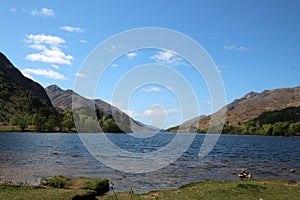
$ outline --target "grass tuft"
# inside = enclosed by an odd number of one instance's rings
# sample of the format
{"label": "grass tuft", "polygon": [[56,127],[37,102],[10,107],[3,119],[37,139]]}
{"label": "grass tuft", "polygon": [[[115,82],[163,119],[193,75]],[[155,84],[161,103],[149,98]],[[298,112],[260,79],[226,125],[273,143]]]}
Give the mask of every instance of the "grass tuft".
{"label": "grass tuft", "polygon": [[56,188],[64,188],[70,183],[70,179],[62,176],[55,176],[52,178],[42,178],[40,182],[40,185],[43,186],[48,186]]}

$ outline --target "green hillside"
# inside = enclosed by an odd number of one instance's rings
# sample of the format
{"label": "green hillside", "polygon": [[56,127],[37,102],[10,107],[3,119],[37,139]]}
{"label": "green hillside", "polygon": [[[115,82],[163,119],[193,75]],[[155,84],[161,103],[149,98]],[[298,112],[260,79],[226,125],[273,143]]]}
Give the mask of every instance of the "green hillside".
{"label": "green hillside", "polygon": [[0,55],[0,124],[6,124],[10,122],[11,117],[17,114],[22,115],[31,115],[37,112],[40,108],[44,108],[53,109],[51,102],[47,95],[42,86],[35,82],[23,76],[21,72],[16,68],[13,65],[1,52]]}

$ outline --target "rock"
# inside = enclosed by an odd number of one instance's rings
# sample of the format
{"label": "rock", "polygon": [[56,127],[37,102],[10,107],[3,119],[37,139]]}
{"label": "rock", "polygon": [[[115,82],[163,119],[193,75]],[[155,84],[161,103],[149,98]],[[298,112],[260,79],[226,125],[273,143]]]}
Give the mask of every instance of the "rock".
{"label": "rock", "polygon": [[289,171],[290,173],[294,173],[295,171],[295,169],[290,169]]}

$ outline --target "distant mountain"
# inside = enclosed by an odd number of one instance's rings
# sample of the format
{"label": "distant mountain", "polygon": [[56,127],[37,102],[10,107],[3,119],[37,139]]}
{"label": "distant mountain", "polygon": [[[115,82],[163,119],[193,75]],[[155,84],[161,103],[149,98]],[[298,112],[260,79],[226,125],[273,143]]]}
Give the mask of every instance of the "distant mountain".
{"label": "distant mountain", "polygon": [[[281,110],[290,107],[295,107],[300,106],[300,86],[292,88],[286,88],[270,90],[266,90],[260,93],[251,92],[239,99],[234,100],[233,102],[227,105],[222,109],[227,109],[226,125],[238,126],[258,117],[264,113],[270,111]],[[186,122],[179,126],[170,128],[171,131],[177,130],[178,127],[181,126],[181,131],[187,132],[191,129],[205,130],[208,128],[211,117],[211,115],[208,116],[200,116]]]}
{"label": "distant mountain", "polygon": [[44,107],[49,108],[53,108],[50,100],[45,91],[43,87],[37,83],[26,77],[10,62],[4,54],[0,52],[0,122],[5,123],[9,122],[10,118],[15,114],[32,114],[36,112],[40,108]]}
{"label": "distant mountain", "polygon": [[123,112],[117,108],[104,101],[99,99],[95,99],[95,100],[85,98],[75,92],[71,90],[63,90],[56,85],[52,85],[45,88],[45,89],[53,105],[56,109],[57,111],[62,112],[68,110],[70,111],[75,108],[77,109],[80,108],[86,108],[97,109],[105,116],[113,115],[113,114],[117,112],[119,113],[124,117],[129,119],[130,128],[132,132],[143,131],[157,131],[157,128],[147,125],[144,124],[140,122],[136,121]]}
{"label": "distant mountain", "polygon": [[72,94],[74,99],[76,99],[76,103],[82,107],[89,107],[94,105],[94,104],[106,115],[112,114],[113,110],[116,110],[116,108],[105,102],[99,99],[93,100],[85,98],[76,93],[71,90],[63,90],[59,87],[56,85],[52,85],[45,88],[47,94],[56,110],[60,112],[62,112],[66,110],[72,110]]}

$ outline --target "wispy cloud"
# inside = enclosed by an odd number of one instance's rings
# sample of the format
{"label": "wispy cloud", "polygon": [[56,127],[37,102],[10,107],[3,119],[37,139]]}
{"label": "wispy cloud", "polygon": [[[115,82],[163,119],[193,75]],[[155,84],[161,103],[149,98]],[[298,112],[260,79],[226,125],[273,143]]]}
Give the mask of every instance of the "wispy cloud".
{"label": "wispy cloud", "polygon": [[64,26],[60,27],[60,29],[65,31],[70,32],[83,33],[84,31],[82,28],[78,27],[67,26]]}
{"label": "wispy cloud", "polygon": [[137,56],[138,55],[137,52],[130,52],[125,55],[130,59],[131,59]]}
{"label": "wispy cloud", "polygon": [[162,50],[164,51],[160,51],[156,54],[151,56],[150,59],[154,60],[159,63],[165,64],[178,65],[182,64],[183,65],[187,65],[181,57],[177,55],[177,53],[173,51],[169,50]]}
{"label": "wispy cloud", "polygon": [[176,109],[174,108],[170,109],[158,108],[151,108],[153,109],[149,109],[142,111],[144,112],[136,112],[132,110],[127,110],[123,109],[121,110],[127,114],[128,114],[132,117],[138,118],[143,117],[148,117],[150,116],[152,118],[160,119],[160,117],[165,117],[172,114],[176,113],[180,113],[181,112],[180,109]]}
{"label": "wispy cloud", "polygon": [[59,66],[52,64],[51,66],[56,69],[59,69]]}
{"label": "wispy cloud", "polygon": [[80,43],[87,43],[88,41],[82,39],[81,41],[80,39]]}
{"label": "wispy cloud", "polygon": [[39,35],[33,35],[31,34],[26,36],[25,43],[29,44],[29,48],[33,49],[38,51],[38,53],[30,54],[25,57],[27,60],[34,61],[38,61],[46,63],[57,64],[71,65],[72,64],[73,56],[69,55],[67,55],[60,49],[60,45],[66,43],[62,38],[55,36],[41,34]]}
{"label": "wispy cloud", "polygon": [[167,109],[159,108],[155,108],[153,109],[145,110],[144,113],[146,115],[154,117],[161,116],[169,115],[173,113],[179,113],[180,111],[180,109]]}
{"label": "wispy cloud", "polygon": [[76,77],[80,77],[83,78],[87,77],[87,75],[82,73],[77,72],[75,75]]}
{"label": "wispy cloud", "polygon": [[211,105],[211,101],[209,100],[207,100],[203,102],[206,103],[204,104]]}
{"label": "wispy cloud", "polygon": [[[136,117],[138,114],[134,111],[133,110],[121,109],[121,111],[125,113],[131,117]],[[113,105],[117,107],[119,106]]]}
{"label": "wispy cloud", "polygon": [[218,65],[216,66],[218,71],[221,73],[226,70],[230,70],[230,66],[229,68],[228,66],[223,64],[224,65]]}
{"label": "wispy cloud", "polygon": [[31,15],[34,16],[53,16],[55,15],[55,11],[52,9],[46,8],[42,8],[40,9],[36,9],[32,10]]}
{"label": "wispy cloud", "polygon": [[114,63],[109,66],[111,67],[117,67],[118,65]]}
{"label": "wispy cloud", "polygon": [[238,43],[232,44],[234,43],[232,43],[228,40],[227,39],[225,46],[224,44],[223,49],[228,50],[236,51],[241,52],[247,51],[249,49],[245,46],[241,45]]}
{"label": "wispy cloud", "polygon": [[224,47],[223,48],[227,50],[233,50],[241,52],[249,50],[246,48],[247,47],[236,45],[224,45]]}
{"label": "wispy cloud", "polygon": [[14,12],[14,13],[18,11],[16,8],[12,8],[8,11],[13,12]]}
{"label": "wispy cloud", "polygon": [[174,88],[170,86],[166,86],[166,88],[170,91],[174,91]]}
{"label": "wispy cloud", "polygon": [[24,76],[30,77],[31,79],[31,75],[35,75],[42,76],[52,79],[59,80],[66,80],[67,78],[63,75],[50,69],[51,70],[39,69],[35,69],[27,68],[20,71],[24,74]]}
{"label": "wispy cloud", "polygon": [[142,90],[145,92],[159,92],[162,90],[158,87],[151,87],[149,88],[143,88]]}

